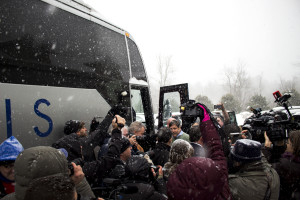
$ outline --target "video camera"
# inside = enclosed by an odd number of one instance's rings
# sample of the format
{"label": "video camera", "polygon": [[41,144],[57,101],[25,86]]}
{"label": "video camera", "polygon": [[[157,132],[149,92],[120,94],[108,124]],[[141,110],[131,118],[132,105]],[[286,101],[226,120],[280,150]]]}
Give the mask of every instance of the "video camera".
{"label": "video camera", "polygon": [[[151,134],[152,133],[148,134],[145,134],[141,136],[136,136],[136,140],[139,145],[145,150],[143,151],[148,151],[150,149],[155,147],[156,145],[157,138],[157,134],[155,133]],[[128,136],[130,138],[135,135],[131,133],[129,133]]]}
{"label": "video camera", "polygon": [[267,135],[271,142],[283,140],[289,138],[288,134],[290,130],[296,129],[300,129],[299,124],[295,122],[293,117],[290,112],[288,108],[288,99],[292,96],[289,94],[285,94],[282,96],[280,92],[276,90],[273,95],[277,104],[284,107],[287,112],[287,114],[276,112],[272,110],[268,112],[262,113],[260,109],[256,109],[250,108],[254,115],[244,121],[243,130],[248,130],[252,135],[253,140],[259,141],[259,142],[263,143],[265,139],[264,138],[264,132],[266,131]]}
{"label": "video camera", "polygon": [[[148,137],[147,135],[143,135],[141,136],[136,136],[136,140],[138,143],[146,140]],[[128,136],[130,138],[135,135],[131,133],[129,133]]]}
{"label": "video camera", "polygon": [[243,133],[238,132],[234,132],[229,134],[229,139],[231,140],[231,144],[234,144],[237,140],[242,139],[252,139],[252,136],[250,132],[248,131],[247,131]]}
{"label": "video camera", "polygon": [[197,105],[194,100],[188,100],[188,102],[184,103],[180,106],[180,110],[182,122],[182,126],[181,128],[184,132],[188,132],[189,129],[192,124],[196,122],[197,118],[203,115],[203,110],[198,106]]}

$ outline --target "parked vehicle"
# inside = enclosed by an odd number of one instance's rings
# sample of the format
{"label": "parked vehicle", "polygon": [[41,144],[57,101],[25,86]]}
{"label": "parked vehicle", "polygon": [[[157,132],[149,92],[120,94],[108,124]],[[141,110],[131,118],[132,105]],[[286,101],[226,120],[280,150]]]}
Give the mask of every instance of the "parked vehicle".
{"label": "parked vehicle", "polygon": [[103,118],[113,105],[118,105],[129,108],[130,114],[126,120],[129,125],[136,117],[135,113],[144,113],[148,134],[154,130],[154,122],[147,75],[144,66],[141,54],[133,38],[129,33],[104,19],[89,6],[75,0],[29,0],[25,1],[12,0],[0,2],[0,47],[0,107],[0,142],[12,135],[16,136],[25,148],[37,145],[50,145],[59,138],[63,136],[63,128],[66,121],[73,119],[85,121],[88,128],[93,117]]}

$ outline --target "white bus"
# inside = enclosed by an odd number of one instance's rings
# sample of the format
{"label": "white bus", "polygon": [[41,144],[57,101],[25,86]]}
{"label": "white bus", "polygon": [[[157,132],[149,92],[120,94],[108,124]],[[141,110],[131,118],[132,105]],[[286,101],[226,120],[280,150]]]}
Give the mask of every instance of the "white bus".
{"label": "white bus", "polygon": [[63,128],[66,121],[73,119],[85,121],[88,128],[90,122],[95,116],[104,117],[110,108],[115,105],[120,104],[125,107],[131,108],[131,113],[126,120],[129,125],[134,120],[133,109],[137,113],[144,114],[148,134],[154,130],[154,124],[152,106],[147,76],[140,52],[132,37],[124,30],[104,20],[91,8],[80,1],[72,0],[2,0],[0,4],[0,90],[0,142],[13,134],[22,143],[25,148],[38,145],[50,145],[59,138],[63,136]]}

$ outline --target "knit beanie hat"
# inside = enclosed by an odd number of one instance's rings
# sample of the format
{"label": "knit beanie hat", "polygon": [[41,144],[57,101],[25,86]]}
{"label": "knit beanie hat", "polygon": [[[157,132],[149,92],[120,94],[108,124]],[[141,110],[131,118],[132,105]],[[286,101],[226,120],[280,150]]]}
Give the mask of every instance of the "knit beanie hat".
{"label": "knit beanie hat", "polygon": [[17,157],[24,149],[20,142],[13,136],[12,136],[8,138],[0,145],[0,162],[5,161],[12,161],[16,160]]}
{"label": "knit beanie hat", "polygon": [[181,139],[176,139],[172,144],[170,151],[170,161],[173,163],[180,163],[185,159],[190,157],[193,155],[194,151],[193,147],[186,141]]}
{"label": "knit beanie hat", "polygon": [[194,155],[194,150],[192,146],[186,141],[181,139],[178,139],[173,142],[171,147],[169,156],[169,160],[164,166],[164,175],[167,177],[171,174],[182,161],[188,158],[192,157],[193,153]]}
{"label": "knit beanie hat", "polygon": [[64,133],[67,135],[74,133],[76,133],[80,128],[82,122],[81,122],[78,120],[70,120],[66,122],[65,125],[64,129]]}
{"label": "knit beanie hat", "polygon": [[117,138],[113,140],[111,140],[108,150],[108,153],[106,153],[110,156],[114,156],[119,157],[126,149],[130,147],[130,141],[126,138]]}

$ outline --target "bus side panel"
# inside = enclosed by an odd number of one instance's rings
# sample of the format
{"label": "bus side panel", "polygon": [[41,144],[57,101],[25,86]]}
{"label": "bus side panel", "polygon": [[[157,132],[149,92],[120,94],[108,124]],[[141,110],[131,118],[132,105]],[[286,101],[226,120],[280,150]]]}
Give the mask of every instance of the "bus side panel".
{"label": "bus side panel", "polygon": [[15,136],[22,144],[26,148],[31,146],[44,145],[50,145],[61,137],[63,136],[63,130],[65,122],[72,119],[84,121],[89,130],[90,122],[95,116],[103,117],[103,119],[110,108],[110,106],[100,94],[94,89],[85,89],[69,88],[27,85],[8,84],[0,83],[0,93],[2,94],[0,100],[0,141],[11,135]]}

